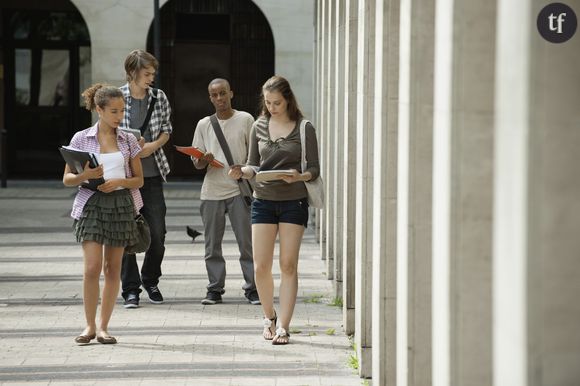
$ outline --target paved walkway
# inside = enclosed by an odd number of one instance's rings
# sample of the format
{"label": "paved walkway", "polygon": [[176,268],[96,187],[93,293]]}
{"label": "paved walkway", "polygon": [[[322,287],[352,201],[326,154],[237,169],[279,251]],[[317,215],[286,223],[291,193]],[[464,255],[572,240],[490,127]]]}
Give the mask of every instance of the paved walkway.
{"label": "paved walkway", "polygon": [[[227,229],[224,244],[228,273],[223,305],[201,306],[207,280],[203,258],[203,239],[202,235],[192,244],[184,231],[187,224],[202,229],[198,210],[199,183],[169,183],[166,189],[168,234],[160,288],[166,299],[165,305],[152,305],[143,292],[139,309],[125,310],[119,300],[110,325],[110,332],[119,338],[119,344],[107,346],[96,343],[78,347],[72,340],[84,327],[82,300],[82,260],[80,246],[73,241],[69,215],[74,189],[63,188],[60,182],[9,181],[9,187],[0,191],[0,384],[51,384],[195,385],[360,385],[361,381],[347,363],[352,351],[349,340],[342,331],[340,309],[330,305],[331,284],[324,276],[324,266],[312,233],[307,233],[302,247],[299,268],[299,293],[292,326],[292,345],[273,346],[261,338],[261,308],[247,303],[243,297],[241,271],[236,258],[237,248],[231,228]],[[275,280],[278,285],[279,272],[275,263]]]}

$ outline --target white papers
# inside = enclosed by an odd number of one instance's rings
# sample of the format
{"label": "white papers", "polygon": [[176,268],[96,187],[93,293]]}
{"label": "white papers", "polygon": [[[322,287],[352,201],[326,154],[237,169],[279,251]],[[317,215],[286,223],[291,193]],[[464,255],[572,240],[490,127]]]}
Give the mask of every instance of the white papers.
{"label": "white papers", "polygon": [[282,176],[291,176],[294,174],[292,170],[270,170],[268,171],[261,171],[256,174],[256,182],[260,182],[276,180],[280,180]]}

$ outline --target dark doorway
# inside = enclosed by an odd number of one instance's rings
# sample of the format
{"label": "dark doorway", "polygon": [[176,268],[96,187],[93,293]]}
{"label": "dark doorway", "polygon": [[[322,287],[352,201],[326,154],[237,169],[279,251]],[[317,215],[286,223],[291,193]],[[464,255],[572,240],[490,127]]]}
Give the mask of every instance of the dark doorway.
{"label": "dark doorway", "polygon": [[44,178],[56,178],[61,176],[64,164],[57,149],[60,144],[68,144],[74,132],[89,127],[92,115],[81,106],[80,92],[90,84],[91,65],[90,40],[87,27],[81,15],[70,1],[61,0],[51,1],[49,5],[44,2],[20,0],[16,1],[3,1],[0,7],[1,33],[0,43],[3,51],[5,101],[4,106],[5,124],[7,135],[6,158],[9,177]]}
{"label": "dark doorway", "polygon": [[[194,169],[189,158],[173,151],[173,144],[190,146],[198,120],[212,113],[213,109],[208,97],[207,86],[212,79],[219,77],[229,79],[234,92],[233,107],[256,115],[260,88],[264,81],[274,74],[274,43],[271,29],[264,15],[258,7],[250,0],[169,0],[161,9],[161,32],[160,87],[167,93],[173,110],[172,119],[174,131],[172,138],[166,146],[166,152],[172,168],[170,178],[183,178],[204,173]],[[151,26],[148,39],[148,51],[153,52],[153,31]]]}

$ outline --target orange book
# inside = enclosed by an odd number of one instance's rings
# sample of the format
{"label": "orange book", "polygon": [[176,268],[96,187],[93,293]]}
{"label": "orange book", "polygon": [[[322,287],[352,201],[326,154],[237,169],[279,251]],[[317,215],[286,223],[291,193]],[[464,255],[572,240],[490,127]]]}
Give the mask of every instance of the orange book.
{"label": "orange book", "polygon": [[[195,147],[189,146],[179,146],[175,145],[176,149],[180,152],[193,157],[197,159],[199,159],[206,153],[204,153]],[[215,159],[209,163],[213,166],[219,168],[223,168],[224,164],[219,161]]]}

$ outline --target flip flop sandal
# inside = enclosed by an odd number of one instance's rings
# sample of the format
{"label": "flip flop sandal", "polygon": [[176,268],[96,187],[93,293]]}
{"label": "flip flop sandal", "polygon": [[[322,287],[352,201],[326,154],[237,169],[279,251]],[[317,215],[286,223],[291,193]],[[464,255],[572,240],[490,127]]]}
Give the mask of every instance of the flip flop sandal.
{"label": "flip flop sandal", "polygon": [[86,344],[90,343],[91,340],[95,339],[96,335],[97,334],[92,334],[90,335],[80,335],[78,336],[74,339],[77,344]]}
{"label": "flip flop sandal", "polygon": [[98,342],[102,344],[116,344],[117,342],[116,338],[111,336],[98,336],[97,339]]}
{"label": "flip flop sandal", "polygon": [[[276,334],[273,339],[272,342],[273,345],[285,345],[289,343],[289,339],[290,335],[284,328],[280,327],[276,329]],[[277,338],[288,338],[288,340],[280,342]]]}
{"label": "flip flop sandal", "polygon": [[[276,324],[277,322],[277,315],[275,314],[274,318],[270,319],[266,317],[264,317],[263,322],[263,327],[266,328],[272,333],[272,329],[271,331],[272,324]],[[270,337],[266,337],[264,333],[263,335],[264,339],[267,340],[272,340],[274,336]]]}

